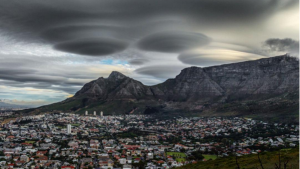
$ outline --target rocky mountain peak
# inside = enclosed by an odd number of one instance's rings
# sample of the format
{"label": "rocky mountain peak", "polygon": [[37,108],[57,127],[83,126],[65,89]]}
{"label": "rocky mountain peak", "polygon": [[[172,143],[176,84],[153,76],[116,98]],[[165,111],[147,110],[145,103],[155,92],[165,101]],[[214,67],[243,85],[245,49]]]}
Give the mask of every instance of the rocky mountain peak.
{"label": "rocky mountain peak", "polygon": [[[152,86],[148,86],[144,85],[140,82],[128,77],[117,71],[113,71],[108,78],[99,78],[86,84],[71,98],[57,104],[43,107],[44,111],[53,110],[69,110],[79,112],[83,112],[86,110],[104,110],[108,112],[114,112],[123,113],[135,111],[148,113],[148,110],[167,112],[200,112],[205,111],[209,112],[222,111],[232,114],[232,112],[243,113],[255,113],[259,111],[264,114],[267,112],[271,115],[276,114],[280,108],[280,112],[293,110],[299,112],[299,59],[284,55],[280,56],[242,62],[221,65],[202,68],[198,67],[191,67],[183,69],[179,75],[162,83]],[[280,101],[274,102],[274,98]],[[265,106],[265,110],[260,108]]]}
{"label": "rocky mountain peak", "polygon": [[117,71],[112,71],[108,78],[109,79],[110,79],[118,80],[123,79],[128,77],[126,76],[121,73]]}
{"label": "rocky mountain peak", "polygon": [[186,68],[182,70],[180,74],[175,78],[180,80],[184,79],[194,79],[203,78],[203,73],[204,73],[202,68],[193,66],[193,67]]}

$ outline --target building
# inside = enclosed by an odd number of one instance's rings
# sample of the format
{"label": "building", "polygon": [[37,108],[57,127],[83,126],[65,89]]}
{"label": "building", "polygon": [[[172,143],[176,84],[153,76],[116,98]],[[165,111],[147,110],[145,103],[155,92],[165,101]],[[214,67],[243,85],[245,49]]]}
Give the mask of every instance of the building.
{"label": "building", "polygon": [[85,113],[86,117],[88,115],[88,111],[86,111]]}
{"label": "building", "polygon": [[94,111],[94,116],[96,116],[96,111]]}
{"label": "building", "polygon": [[71,134],[71,125],[69,123],[67,126],[67,133],[70,134]]}
{"label": "building", "polygon": [[100,116],[103,117],[103,111],[101,111]]}

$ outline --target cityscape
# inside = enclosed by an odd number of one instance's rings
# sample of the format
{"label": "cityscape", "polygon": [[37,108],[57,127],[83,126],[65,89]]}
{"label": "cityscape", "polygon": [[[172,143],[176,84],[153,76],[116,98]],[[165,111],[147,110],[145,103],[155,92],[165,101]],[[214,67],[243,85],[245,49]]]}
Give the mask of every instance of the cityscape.
{"label": "cityscape", "polygon": [[68,113],[59,113],[27,116],[25,117],[19,117],[2,125],[0,133],[0,151],[2,152],[0,156],[0,162],[1,168],[7,166],[14,166],[18,168],[109,168],[129,168],[138,167],[150,169],[158,169],[179,167],[200,161],[207,161],[234,155],[239,156],[243,156],[251,154],[256,154],[266,151],[294,148],[299,146],[299,125],[276,123],[272,124],[257,120],[246,118],[234,117],[230,118],[222,117],[178,117],[162,119],[148,115],[125,115],[107,116],[102,112],[90,112],[86,111],[84,115]]}
{"label": "cityscape", "polygon": [[22,0],[0,0],[0,169],[299,169],[299,64],[299,0]]}

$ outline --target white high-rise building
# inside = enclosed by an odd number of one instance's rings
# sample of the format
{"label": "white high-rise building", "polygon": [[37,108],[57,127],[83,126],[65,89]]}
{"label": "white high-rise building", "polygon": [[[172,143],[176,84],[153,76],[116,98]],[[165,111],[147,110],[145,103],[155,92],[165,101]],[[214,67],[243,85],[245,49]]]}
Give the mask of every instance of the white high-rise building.
{"label": "white high-rise building", "polygon": [[67,127],[67,133],[70,134],[71,134],[71,124],[68,124]]}
{"label": "white high-rise building", "polygon": [[96,111],[94,111],[94,115],[96,116]]}
{"label": "white high-rise building", "polygon": [[88,115],[88,111],[87,112],[86,110],[85,115]]}
{"label": "white high-rise building", "polygon": [[101,111],[100,116],[103,117],[103,111]]}

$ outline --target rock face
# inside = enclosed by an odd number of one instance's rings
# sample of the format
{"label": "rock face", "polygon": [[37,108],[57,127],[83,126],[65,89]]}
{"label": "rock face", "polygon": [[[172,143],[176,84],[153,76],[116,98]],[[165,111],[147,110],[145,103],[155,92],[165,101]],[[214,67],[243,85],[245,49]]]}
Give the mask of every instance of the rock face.
{"label": "rock face", "polygon": [[204,71],[224,90],[226,95],[234,94],[236,95],[251,94],[249,95],[262,94],[277,94],[285,92],[294,91],[298,90],[299,86],[299,61],[295,58],[284,56],[276,57],[244,62],[212,67],[204,68]]}
{"label": "rock face", "polygon": [[[203,108],[212,107],[209,105],[217,105],[216,110],[222,110],[228,109],[228,112],[234,110],[228,108],[228,104],[234,103],[234,108],[240,105],[241,111],[246,110],[244,106],[246,103],[241,101],[250,100],[256,103],[247,108],[248,112],[260,110],[260,105],[264,105],[271,114],[279,109],[284,108],[288,105],[294,106],[296,111],[299,97],[299,61],[295,58],[285,55],[275,57],[243,62],[203,68],[197,67],[191,67],[183,69],[180,74],[173,79],[169,79],[160,84],[152,86],[147,86],[118,72],[112,72],[108,78],[101,77],[84,85],[73,97],[61,102],[39,108],[40,111],[69,110],[77,112],[82,112],[86,110],[95,110],[120,113],[137,111],[142,112],[154,112],[160,109],[164,109],[164,111],[177,110],[202,110]],[[270,101],[273,97],[281,101]],[[278,98],[285,94],[284,99]],[[286,101],[287,98],[291,100]]]}
{"label": "rock face", "polygon": [[140,82],[130,78],[118,72],[114,71],[113,71],[108,78],[105,78],[101,77],[84,85],[82,89],[77,92],[74,97],[85,97],[101,99],[103,100],[108,99],[114,99],[118,100],[127,99],[136,99],[145,98],[152,95],[150,88],[144,85]]}
{"label": "rock face", "polygon": [[89,97],[95,97],[99,99],[113,99],[120,100],[124,99],[147,100],[154,100],[161,99],[167,101],[176,101],[180,102],[191,101],[201,101],[205,102],[221,98],[236,97],[240,98],[247,97],[252,97],[264,95],[275,95],[287,92],[297,91],[299,87],[299,61],[295,58],[290,57],[283,55],[285,56],[281,56],[256,60],[203,68],[197,67],[192,67],[183,69],[180,74],[173,79],[169,79],[163,83],[153,86],[145,86],[140,82],[130,78],[118,72],[112,72],[108,78],[100,78],[86,84],[81,90],[76,93],[74,97],[82,96]]}

